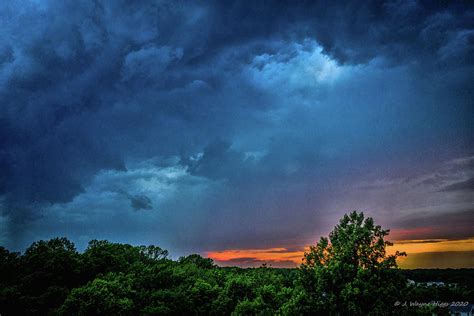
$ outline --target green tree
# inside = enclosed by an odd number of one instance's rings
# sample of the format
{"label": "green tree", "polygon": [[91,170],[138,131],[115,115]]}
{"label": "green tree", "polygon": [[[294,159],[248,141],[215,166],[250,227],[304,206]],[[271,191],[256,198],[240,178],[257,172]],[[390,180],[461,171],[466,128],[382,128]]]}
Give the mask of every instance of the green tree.
{"label": "green tree", "polygon": [[20,289],[20,285],[18,281],[20,277],[19,273],[20,269],[20,254],[18,253],[8,251],[5,247],[0,247],[0,311],[2,311],[6,314],[12,314],[18,311],[19,299],[21,296]]}
{"label": "green tree", "polygon": [[109,272],[128,272],[136,265],[148,264],[158,260],[166,259],[168,252],[156,246],[134,246],[127,244],[114,243],[104,240],[91,240],[83,256],[87,267],[88,267],[89,277],[94,277],[99,274],[105,274]]}
{"label": "green tree", "polygon": [[324,237],[304,255],[304,262],[301,267],[302,275],[302,284],[308,295],[313,308],[325,313],[336,314],[366,315],[371,314],[390,314],[393,310],[393,304],[398,298],[401,289],[405,287],[405,281],[398,273],[396,258],[406,254],[397,252],[393,255],[387,255],[386,247],[393,245],[384,238],[390,233],[374,223],[373,219],[369,217],[364,220],[364,214],[354,211],[343,217],[333,231],[329,234],[329,238]]}
{"label": "green tree", "polygon": [[139,246],[139,250],[141,254],[148,258],[152,260],[162,260],[167,258],[169,253],[168,252],[168,251],[161,248],[157,246],[151,245],[147,246]]}
{"label": "green tree", "polygon": [[130,315],[134,314],[134,303],[133,298],[135,294],[132,288],[132,276],[123,274],[109,273],[104,277],[98,278],[81,287],[73,289],[58,311],[59,315]]}
{"label": "green tree", "polygon": [[21,295],[18,299],[20,308],[24,309],[23,313],[28,314],[46,314],[55,308],[61,305],[69,292],[69,290],[77,286],[81,283],[81,276],[83,267],[80,255],[76,250],[74,243],[65,238],[55,238],[47,241],[41,240],[33,243],[25,252],[20,261],[19,273],[20,277],[18,281]]}
{"label": "green tree", "polygon": [[204,258],[201,256],[197,254],[191,254],[191,255],[184,257],[180,257],[178,261],[182,264],[193,264],[200,268],[207,269],[211,269],[215,267],[213,260],[209,258]]}

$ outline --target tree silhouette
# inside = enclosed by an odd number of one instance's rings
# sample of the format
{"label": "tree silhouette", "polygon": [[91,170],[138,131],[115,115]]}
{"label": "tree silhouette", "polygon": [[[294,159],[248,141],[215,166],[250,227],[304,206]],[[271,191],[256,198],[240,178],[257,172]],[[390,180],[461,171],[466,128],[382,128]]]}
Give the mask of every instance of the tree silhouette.
{"label": "tree silhouette", "polygon": [[400,288],[404,286],[404,282],[398,273],[396,258],[406,255],[397,251],[394,255],[387,255],[386,247],[393,245],[384,238],[389,234],[389,230],[383,230],[380,225],[375,225],[373,219],[369,217],[364,220],[364,214],[354,211],[349,214],[345,214],[333,231],[329,234],[329,238],[322,237],[318,243],[305,253],[301,268],[303,284],[314,308],[330,313],[336,313],[356,315],[369,314],[386,314],[392,310]]}

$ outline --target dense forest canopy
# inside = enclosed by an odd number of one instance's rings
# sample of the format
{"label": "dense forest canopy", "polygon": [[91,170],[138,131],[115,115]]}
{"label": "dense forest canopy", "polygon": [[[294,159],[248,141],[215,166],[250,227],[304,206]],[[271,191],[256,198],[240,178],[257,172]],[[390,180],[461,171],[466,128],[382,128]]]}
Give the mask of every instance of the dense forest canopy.
{"label": "dense forest canopy", "polygon": [[[85,252],[79,253],[72,242],[65,238],[35,241],[23,254],[11,252],[0,246],[0,314],[5,315],[217,315],[315,315],[389,315],[447,313],[448,308],[431,305],[421,306],[404,306],[403,302],[473,302],[474,270],[415,270],[405,271],[397,268],[396,257],[404,254],[387,255],[385,249],[390,243],[384,239],[390,232],[373,223],[372,218],[364,218],[363,213],[352,212],[342,218],[328,238],[323,238],[304,255],[301,267],[294,269],[255,268],[217,267],[211,259],[195,254],[173,260],[169,259],[167,251],[157,246],[136,246],[114,243],[103,240],[91,240]],[[441,286],[429,286],[423,283],[429,281],[443,281]]]}

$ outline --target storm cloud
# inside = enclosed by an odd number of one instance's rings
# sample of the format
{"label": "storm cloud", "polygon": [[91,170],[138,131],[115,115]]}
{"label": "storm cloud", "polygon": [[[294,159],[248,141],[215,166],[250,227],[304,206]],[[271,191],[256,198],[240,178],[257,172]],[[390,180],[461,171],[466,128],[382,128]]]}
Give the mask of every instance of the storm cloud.
{"label": "storm cloud", "polygon": [[250,247],[300,247],[327,232],[341,214],[352,209],[363,209],[390,226],[397,226],[421,215],[437,219],[454,212],[463,218],[471,218],[472,164],[473,127],[474,9],[469,2],[388,1],[291,3],[264,1],[260,2],[112,1],[11,1],[0,6],[0,211],[1,243],[19,250],[34,240],[64,234],[83,246],[88,238],[103,238],[130,243],[154,243],[179,253]]}

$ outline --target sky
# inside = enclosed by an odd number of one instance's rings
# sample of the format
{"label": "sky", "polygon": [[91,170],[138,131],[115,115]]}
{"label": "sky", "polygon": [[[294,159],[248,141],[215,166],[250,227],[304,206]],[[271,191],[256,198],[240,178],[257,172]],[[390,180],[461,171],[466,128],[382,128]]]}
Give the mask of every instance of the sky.
{"label": "sky", "polygon": [[277,266],[297,266],[305,249],[330,232],[344,213],[358,209],[392,232],[389,236],[396,248],[409,252],[403,263],[405,267],[474,267],[474,122],[474,5],[469,1],[291,1],[82,1],[12,0],[0,4],[0,245],[21,252],[35,240],[64,236],[72,240],[82,252],[92,238],[132,244],[154,244],[169,250],[173,258],[193,253],[211,257],[221,265],[257,266],[265,262]]}

